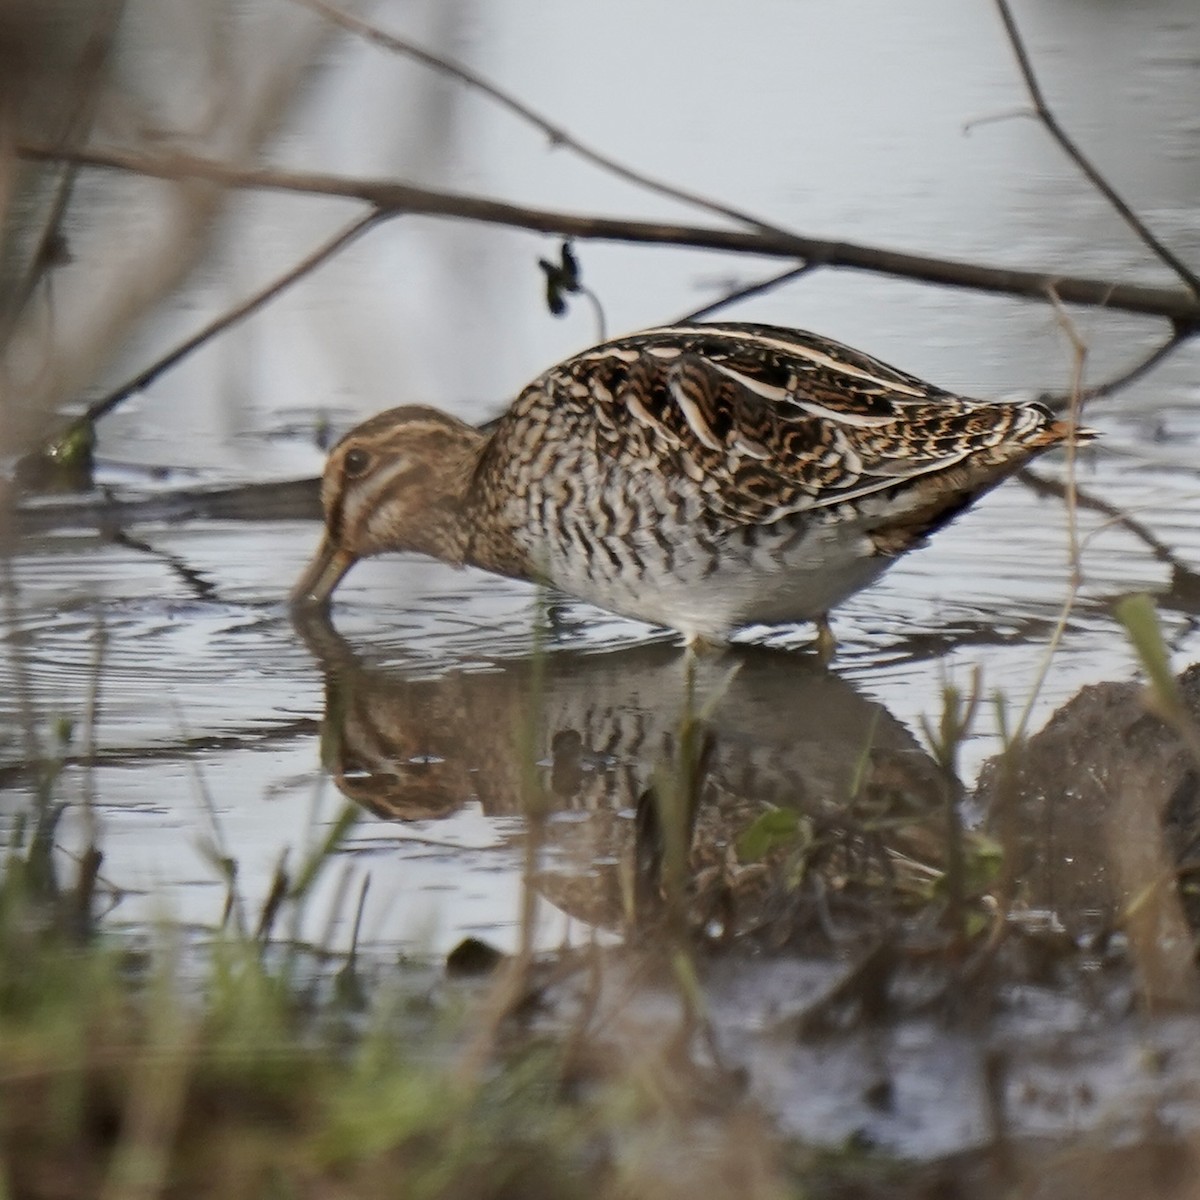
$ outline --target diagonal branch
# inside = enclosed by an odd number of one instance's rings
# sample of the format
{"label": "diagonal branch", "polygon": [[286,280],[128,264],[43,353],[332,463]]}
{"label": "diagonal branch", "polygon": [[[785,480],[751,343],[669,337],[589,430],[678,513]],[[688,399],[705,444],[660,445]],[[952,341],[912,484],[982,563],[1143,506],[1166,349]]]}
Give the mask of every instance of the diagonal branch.
{"label": "diagonal branch", "polygon": [[565,129],[506,91],[465,67],[365,21],[324,0],[293,0],[301,5],[317,12],[342,28],[386,50],[408,57],[477,91],[545,135],[554,146],[561,146],[582,159],[619,178],[662,196],[762,231],[782,234],[782,228],[740,210],[636,170],[581,141]]}
{"label": "diagonal branch", "polygon": [[734,288],[717,299],[676,319],[675,323],[702,321],[717,312],[742,301],[771,291],[776,288],[800,278],[814,269],[814,264],[802,263],[752,283]]}
{"label": "diagonal branch", "polygon": [[[1114,376],[1098,384],[1082,389],[1078,394],[1081,403],[1111,395],[1137,381],[1159,365],[1193,336],[1177,326],[1170,336],[1133,364]],[[1039,394],[1038,400],[1057,412],[1065,411],[1070,402],[1070,394],[1048,393]]]}
{"label": "diagonal branch", "polygon": [[1159,240],[1079,148],[1062,127],[1046,102],[1007,0],[995,0],[1037,117],[1066,154],[1105,197],[1139,239],[1186,284],[1193,294],[1200,298],[1200,277]]}
{"label": "diagonal branch", "polygon": [[1200,298],[1182,289],[1110,281],[969,263],[838,241],[820,240],[791,233],[692,226],[656,221],[638,221],[533,208],[484,197],[436,191],[400,182],[258,168],[241,168],[213,159],[187,155],[151,156],[126,151],[90,149],[73,153],[42,144],[22,143],[17,152],[25,158],[47,161],[65,160],[168,180],[203,179],[226,186],[340,197],[367,203],[386,215],[406,213],[482,222],[572,238],[685,247],[802,260],[816,267],[842,267],[948,286],[1023,297],[1049,303],[1053,296],[1065,303],[1164,317],[1186,330],[1200,329]]}
{"label": "diagonal branch", "polygon": [[128,398],[145,390],[160,376],[216,336],[253,313],[293,284],[314,270],[384,218],[375,210],[356,220],[288,270],[239,304],[219,316],[126,382],[89,405],[84,413],[71,421],[65,430],[53,435],[50,441],[70,437],[73,431],[92,424],[106,415]]}

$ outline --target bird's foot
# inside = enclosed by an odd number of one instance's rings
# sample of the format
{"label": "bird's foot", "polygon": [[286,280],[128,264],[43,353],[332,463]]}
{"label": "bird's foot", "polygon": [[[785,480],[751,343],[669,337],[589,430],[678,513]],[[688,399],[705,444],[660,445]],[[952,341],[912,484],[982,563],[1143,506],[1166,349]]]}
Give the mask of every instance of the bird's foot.
{"label": "bird's foot", "polygon": [[815,621],[817,632],[817,636],[814,644],[819,660],[824,667],[830,665],[836,653],[837,641],[829,622],[828,614],[824,614]]}
{"label": "bird's foot", "polygon": [[684,645],[689,654],[700,655],[710,654],[722,651],[728,648],[728,643],[722,640],[713,639],[697,633],[689,632],[684,634],[685,638]]}

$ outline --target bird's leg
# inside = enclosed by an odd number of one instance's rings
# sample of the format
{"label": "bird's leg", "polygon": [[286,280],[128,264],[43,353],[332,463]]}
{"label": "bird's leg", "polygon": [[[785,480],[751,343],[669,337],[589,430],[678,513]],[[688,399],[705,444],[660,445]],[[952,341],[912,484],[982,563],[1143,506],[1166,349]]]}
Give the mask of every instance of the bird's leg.
{"label": "bird's leg", "polygon": [[832,661],[836,653],[837,641],[830,625],[828,612],[818,617],[815,622],[817,633],[815,645],[819,660],[823,666],[828,666]]}
{"label": "bird's leg", "polygon": [[688,632],[684,634],[685,639],[684,644],[689,657],[702,655],[720,651],[726,648],[723,642],[712,640],[700,634],[693,632]]}

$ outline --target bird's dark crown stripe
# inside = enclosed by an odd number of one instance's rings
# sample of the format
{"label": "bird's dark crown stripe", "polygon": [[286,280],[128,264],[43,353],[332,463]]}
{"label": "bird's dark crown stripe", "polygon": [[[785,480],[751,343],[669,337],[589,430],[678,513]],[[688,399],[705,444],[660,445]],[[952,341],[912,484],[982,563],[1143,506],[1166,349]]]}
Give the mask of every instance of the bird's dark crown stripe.
{"label": "bird's dark crown stripe", "polygon": [[343,436],[334,447],[335,451],[351,442],[370,448],[376,449],[427,431],[459,431],[464,424],[453,417],[424,406],[404,406],[382,412],[362,423]]}

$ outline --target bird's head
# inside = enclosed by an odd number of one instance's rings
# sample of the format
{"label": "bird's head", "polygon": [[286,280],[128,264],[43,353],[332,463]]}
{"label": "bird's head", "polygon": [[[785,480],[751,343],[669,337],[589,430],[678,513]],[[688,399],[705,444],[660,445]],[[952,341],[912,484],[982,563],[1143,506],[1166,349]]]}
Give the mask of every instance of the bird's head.
{"label": "bird's head", "polygon": [[383,412],[351,430],[331,449],[322,480],[321,496],[325,525],[322,543],[290,594],[293,607],[324,607],[345,574],[358,560],[387,551],[418,551],[451,562],[461,562],[468,532],[464,519],[469,484],[486,437],[471,426],[431,408],[411,406]]}

